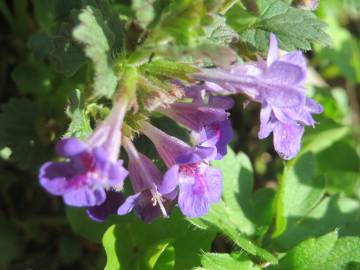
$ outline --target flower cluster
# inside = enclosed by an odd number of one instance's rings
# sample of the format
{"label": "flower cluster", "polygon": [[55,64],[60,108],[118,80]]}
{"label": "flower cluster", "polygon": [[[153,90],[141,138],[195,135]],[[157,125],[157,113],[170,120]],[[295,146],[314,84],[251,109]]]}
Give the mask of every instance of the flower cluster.
{"label": "flower cluster", "polygon": [[[177,199],[180,208],[184,215],[195,217],[203,215],[208,212],[210,204],[218,202],[221,196],[222,178],[220,171],[210,167],[210,161],[214,159],[221,159],[226,153],[226,148],[232,137],[232,130],[227,111],[232,105],[232,100],[227,97],[218,97],[212,96],[190,97],[195,88],[182,86],[187,94],[187,102],[179,101],[170,105],[159,106],[158,111],[188,128],[191,132],[195,146],[190,145],[176,138],[165,133],[147,121],[139,121],[140,131],[153,142],[168,170],[163,174],[148,157],[138,151],[130,138],[121,134],[121,127],[129,105],[128,99],[120,98],[115,102],[112,110],[107,118],[98,126],[90,137],[84,141],[74,138],[62,139],[57,145],[57,153],[67,160],[60,162],[47,162],[41,167],[39,176],[41,185],[51,194],[63,197],[65,204],[76,207],[86,207],[88,215],[94,220],[101,221],[111,214],[124,215],[134,210],[143,221],[150,222],[161,215],[166,216]],[[134,194],[125,198],[121,191],[124,179],[129,175]],[[119,160],[121,141],[128,157],[127,171],[123,166],[123,161]]]}
{"label": "flower cluster", "polygon": [[302,136],[304,131],[304,126],[314,126],[316,123],[312,117],[313,113],[317,114],[323,111],[322,106],[306,96],[305,92],[304,83],[307,71],[306,60],[300,51],[288,53],[281,57],[278,57],[278,46],[276,36],[271,33],[270,43],[267,61],[260,60],[255,62],[232,66],[230,70],[216,69],[203,69],[201,73],[194,76],[197,79],[205,81],[204,87],[210,92],[214,92],[220,94],[234,94],[239,93],[248,97],[250,101],[256,102],[261,104],[260,120],[260,129],[258,135],[260,139],[266,138],[273,132],[273,140],[275,149],[282,158],[288,160],[296,156],[300,149]]}
{"label": "flower cluster", "polygon": [[[134,136],[122,132],[126,114],[135,113],[128,110],[137,101],[131,100],[128,95],[122,94],[115,100],[111,112],[95,129],[91,136],[83,141],[76,138],[65,138],[58,142],[56,149],[58,154],[63,157],[63,161],[45,163],[40,169],[39,177],[41,185],[51,194],[62,197],[67,205],[87,208],[88,215],[94,220],[101,221],[111,214],[125,215],[133,210],[145,222],[150,222],[161,215],[167,217],[172,207],[177,204],[184,215],[191,217],[198,217],[206,214],[211,204],[216,203],[220,200],[222,188],[222,172],[210,166],[212,160],[222,159],[227,152],[227,147],[233,136],[228,110],[234,105],[232,99],[223,95],[240,93],[247,96],[249,100],[261,104],[259,138],[264,138],[273,133],[275,149],[283,159],[290,159],[299,152],[304,126],[313,126],[315,122],[312,117],[312,113],[321,113],[322,107],[305,95],[304,82],[306,75],[306,62],[301,52],[291,52],[279,58],[276,38],[272,34],[267,61],[260,61],[233,66],[229,69],[204,69],[192,75],[198,82],[189,86],[177,81],[173,82],[184,96],[162,104],[158,99],[154,110],[178,123],[189,130],[192,139],[190,144],[168,134],[151,124],[149,120],[150,112],[144,117],[136,118],[137,133],[146,136],[154,145],[167,170],[163,172],[145,155],[137,150],[133,142]],[[125,198],[123,191],[123,181],[129,176],[134,194]],[[127,169],[125,169],[123,160],[119,159],[121,145],[127,154]]]}

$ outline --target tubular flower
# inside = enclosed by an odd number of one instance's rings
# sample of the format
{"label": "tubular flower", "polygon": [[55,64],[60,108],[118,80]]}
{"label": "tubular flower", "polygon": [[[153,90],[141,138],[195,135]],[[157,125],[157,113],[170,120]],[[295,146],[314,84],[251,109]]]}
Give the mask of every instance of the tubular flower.
{"label": "tubular flower", "polygon": [[240,93],[246,95],[249,99],[262,105],[260,116],[260,130],[258,134],[260,139],[267,137],[272,131],[274,145],[275,149],[283,159],[290,159],[297,155],[300,149],[302,135],[304,130],[304,126],[314,126],[315,122],[312,116],[313,112],[317,114],[322,112],[322,106],[305,95],[304,83],[307,69],[305,59],[301,52],[297,51],[289,53],[279,58],[278,55],[278,45],[275,35],[271,34],[268,56],[266,61],[260,60],[256,62],[233,66],[230,70],[216,69],[203,69],[201,73],[195,75],[195,79],[204,80],[207,91],[225,94],[231,94]]}
{"label": "tubular flower", "polygon": [[134,195],[128,197],[124,203],[120,207],[117,212],[120,216],[129,213],[134,209],[138,215],[143,221],[148,223],[152,221],[156,218],[162,215],[167,217],[167,211],[171,206],[171,202],[176,196],[176,191],[174,191],[174,187],[167,187],[163,185],[163,183],[170,184],[172,183],[174,169],[170,170],[163,175],[159,169],[153,164],[151,160],[144,155],[138,152],[132,142],[128,138],[124,138],[124,147],[129,157],[129,163],[128,167],[132,186],[135,193]]}
{"label": "tubular flower", "polygon": [[[39,174],[40,183],[45,190],[54,195],[63,197],[64,202],[68,205],[76,207],[87,207],[89,216],[96,220],[102,220],[108,215],[112,213],[115,207],[111,204],[122,202],[121,194],[114,195],[112,191],[121,188],[122,184],[128,173],[122,166],[123,161],[118,159],[120,149],[121,135],[120,129],[127,109],[128,100],[120,100],[115,103],[114,107],[108,117],[98,126],[90,137],[84,141],[74,138],[65,138],[58,142],[56,148],[58,154],[68,160],[61,162],[47,162],[41,166]],[[107,199],[111,199],[110,203]]]}
{"label": "tubular flower", "polygon": [[205,215],[208,211],[211,203],[216,203],[220,200],[222,188],[222,175],[220,171],[209,166],[209,161],[214,158],[216,154],[216,150],[211,147],[198,146],[193,148],[175,137],[170,136],[148,123],[144,122],[142,126],[142,131],[154,144],[161,157],[171,172],[172,177],[165,178],[161,189],[171,193],[178,185],[179,189],[178,204],[183,214],[187,216],[194,217]]}
{"label": "tubular flower", "polygon": [[205,97],[204,92],[205,89],[199,85],[188,87],[184,87],[185,92],[188,97],[192,98],[192,103],[187,103],[177,102],[165,107],[159,109],[159,111],[177,122],[182,124],[192,131],[193,138],[196,143],[202,146],[215,148],[217,152],[215,159],[221,159],[227,153],[227,144],[231,141],[233,134],[231,122],[228,118],[228,114],[226,110],[230,109],[234,104],[232,99],[228,97],[218,96],[211,96]]}

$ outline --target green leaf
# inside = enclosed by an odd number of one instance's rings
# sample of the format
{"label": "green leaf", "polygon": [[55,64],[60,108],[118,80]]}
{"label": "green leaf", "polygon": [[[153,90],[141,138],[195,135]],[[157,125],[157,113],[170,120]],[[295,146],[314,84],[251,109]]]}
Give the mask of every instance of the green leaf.
{"label": "green leaf", "polygon": [[71,136],[77,137],[81,139],[84,139],[88,137],[92,131],[89,119],[85,111],[84,105],[84,101],[79,90],[77,88],[70,96],[69,100],[69,104],[66,110],[67,114],[71,120],[70,124],[66,133],[65,134],[66,137],[73,137]]}
{"label": "green leaf", "polygon": [[87,60],[81,48],[72,38],[71,33],[73,26],[69,22],[65,22],[61,24],[59,29],[52,39],[53,48],[50,53],[49,57],[52,67],[58,72],[68,77],[73,76],[82,66],[86,64]]}
{"label": "green leaf", "polygon": [[[200,264],[199,254],[201,250],[209,250],[212,241],[214,237],[214,233],[200,230],[196,230],[192,227],[177,210],[172,213],[170,218],[166,219],[162,218],[157,220],[150,224],[145,224],[134,215],[128,215],[120,218],[116,225],[111,226],[104,235],[103,239],[103,243],[107,256],[107,264],[105,268],[107,270],[119,269],[124,270],[139,270],[148,269],[153,263],[153,259],[159,249],[166,247],[161,253],[154,267],[159,267],[159,269],[166,269],[165,267],[172,263],[170,257],[172,256],[171,245],[175,251],[175,265],[172,269],[176,270],[189,269]],[[159,266],[164,264],[164,268]]]}
{"label": "green leaf", "polygon": [[287,253],[286,256],[279,261],[279,266],[273,268],[276,269],[322,269],[321,267],[323,266],[329,254],[334,247],[338,238],[337,231],[334,231],[316,239],[315,238],[311,238],[302,242]]}
{"label": "green leaf", "polygon": [[349,269],[359,269],[360,259],[360,237],[341,237],[336,243],[327,260],[326,265],[322,268],[325,270]]}
{"label": "green leaf", "polygon": [[[199,218],[190,220],[193,224],[203,229],[207,229],[222,233],[229,237],[237,245],[249,253],[272,263],[276,263],[276,258],[271,254],[265,250],[257,246],[248,239],[245,235],[253,235],[257,233],[262,234],[265,227],[269,226],[271,222],[271,218],[263,219],[258,217],[265,217],[271,211],[267,206],[260,209],[252,198],[253,180],[251,163],[245,154],[238,154],[237,157],[229,147],[228,153],[223,160],[214,162],[213,165],[221,170],[223,174],[223,190],[222,199],[219,203],[212,206],[209,212],[206,216]],[[271,205],[273,197],[269,196],[268,204]],[[260,212],[253,213],[256,208]],[[265,221],[270,223],[267,224],[261,223]],[[255,214],[259,216],[255,219]],[[259,222],[257,226],[256,222]]]}
{"label": "green leaf", "polygon": [[279,270],[284,269],[304,270],[311,269],[325,270],[356,269],[349,267],[355,263],[360,263],[360,237],[343,237],[338,239],[337,231],[326,234],[316,239],[311,238],[301,243],[289,251],[279,262],[278,267],[270,268]]}
{"label": "green leaf", "polygon": [[320,201],[324,194],[325,182],[322,177],[316,177],[316,160],[314,155],[310,152],[301,156],[291,163],[291,162],[286,166],[280,181],[280,185],[277,196],[277,206],[276,229],[272,235],[275,237],[283,233],[287,226],[292,226],[287,222],[293,217],[298,217],[304,215],[309,211]]}
{"label": "green leaf", "polygon": [[234,253],[232,254],[209,253],[205,253],[201,258],[201,264],[208,270],[260,270],[261,268],[254,266],[253,262],[243,255]]}
{"label": "green leaf", "polygon": [[71,10],[80,8],[81,4],[81,0],[64,1],[60,0],[32,0],[34,8],[35,18],[38,25],[40,29],[46,31],[50,31],[56,22],[61,20],[65,18],[71,11]]}
{"label": "green leaf", "polygon": [[117,77],[108,62],[110,47],[104,31],[97,21],[103,21],[100,11],[87,6],[79,15],[80,24],[73,30],[73,37],[79,42],[85,45],[85,55],[90,58],[93,63],[94,69],[94,91],[93,95],[96,97],[100,97],[104,96],[110,98],[114,93],[117,83]]}
{"label": "green leaf", "polygon": [[315,16],[312,12],[300,9],[293,8],[281,0],[257,0],[259,15],[255,21],[253,16],[248,15],[249,20],[247,26],[245,21],[239,25],[237,17],[241,15],[245,11],[239,12],[236,11],[243,9],[238,5],[234,5],[226,15],[228,24],[240,33],[240,40],[257,49],[263,51],[267,50],[268,44],[268,37],[270,32],[275,33],[279,41],[280,47],[285,50],[289,51],[297,49],[307,50],[311,49],[310,42],[317,42],[328,46],[331,42],[329,36],[323,31],[326,25]]}

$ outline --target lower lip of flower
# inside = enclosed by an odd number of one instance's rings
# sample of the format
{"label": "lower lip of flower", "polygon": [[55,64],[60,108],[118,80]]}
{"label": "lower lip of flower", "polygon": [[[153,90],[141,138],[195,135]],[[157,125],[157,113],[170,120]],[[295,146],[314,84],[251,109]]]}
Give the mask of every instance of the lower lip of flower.
{"label": "lower lip of flower", "polygon": [[182,165],[180,167],[180,174],[184,176],[183,179],[188,180],[190,182],[188,184],[192,184],[192,190],[193,194],[198,195],[204,194],[206,190],[206,185],[205,181],[204,176],[201,170],[201,163],[192,163],[194,164],[190,164]]}

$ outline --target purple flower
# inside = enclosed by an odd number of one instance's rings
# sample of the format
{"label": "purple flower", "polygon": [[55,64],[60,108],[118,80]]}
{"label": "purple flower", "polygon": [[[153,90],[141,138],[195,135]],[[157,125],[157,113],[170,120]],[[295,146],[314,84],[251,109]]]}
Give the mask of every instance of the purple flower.
{"label": "purple flower", "polygon": [[252,101],[260,103],[262,107],[260,115],[260,130],[258,135],[260,139],[267,137],[272,132],[275,149],[283,159],[290,159],[297,155],[300,149],[301,139],[305,126],[309,125],[314,126],[315,122],[311,115],[314,113],[321,113],[323,107],[305,95],[304,83],[307,69],[305,59],[301,52],[297,51],[289,53],[279,58],[278,55],[278,45],[275,35],[271,34],[270,41],[270,46],[267,61],[260,60],[256,62],[233,66],[230,70],[214,69],[204,69],[201,74],[198,74],[193,77],[202,80],[206,80],[205,85],[208,91],[226,94],[240,93],[245,95]]}
{"label": "purple flower", "polygon": [[215,147],[217,152],[215,159],[219,160],[223,158],[227,153],[227,147],[228,143],[232,140],[233,136],[233,132],[230,119],[226,119],[220,122],[216,122],[206,126],[204,126],[200,132],[200,141],[199,145],[205,147]]}
{"label": "purple flower", "polygon": [[[168,211],[172,205],[171,201],[175,199],[176,195],[175,187],[171,185],[175,182],[170,180],[173,179],[174,169],[171,169],[163,175],[159,169],[153,164],[151,160],[144,155],[138,152],[133,144],[128,138],[124,138],[124,145],[129,157],[129,165],[128,167],[132,186],[135,193],[134,195],[128,197],[124,203],[119,208],[117,212],[120,216],[129,213],[134,209],[140,218],[145,222],[150,223],[156,218],[162,215],[166,217]],[[167,186],[163,185],[164,182]]]}
{"label": "purple flower", "polygon": [[192,148],[180,140],[168,135],[147,123],[143,124],[142,132],[151,139],[164,162],[170,169],[172,177],[165,177],[162,185],[166,187],[166,193],[175,189],[178,184],[179,190],[178,204],[183,214],[190,217],[198,217],[204,215],[208,212],[211,203],[216,203],[220,200],[222,189],[222,176],[220,171],[209,166],[209,161],[213,159],[215,150],[211,147],[200,146]]}
{"label": "purple flower", "polygon": [[66,138],[59,141],[56,147],[57,153],[66,159],[66,161],[60,162],[48,162],[41,166],[39,174],[40,183],[45,190],[54,195],[63,197],[64,202],[68,205],[76,207],[85,207],[89,208],[90,216],[95,219],[100,220],[109,214],[109,211],[100,214],[98,209],[92,207],[103,206],[108,210],[110,209],[106,198],[109,191],[113,197],[111,190],[117,190],[122,187],[122,184],[128,173],[122,166],[123,161],[118,159],[120,148],[121,133],[120,129],[127,107],[127,101],[119,101],[115,105],[108,117],[99,125],[89,139],[84,141],[74,138]]}
{"label": "purple flower", "polygon": [[202,146],[213,147],[217,150],[216,159],[221,159],[227,152],[227,145],[231,140],[233,136],[233,133],[230,120],[226,111],[232,107],[234,103],[232,99],[228,97],[218,96],[209,96],[205,102],[206,97],[203,94],[205,89],[204,86],[199,85],[195,85],[190,87],[183,87],[187,96],[193,98],[192,103],[184,103],[178,102],[164,108],[160,108],[159,111],[164,114],[173,119],[177,122],[182,124],[193,131],[192,136],[196,143]]}
{"label": "purple flower", "polygon": [[100,222],[104,221],[109,215],[116,214],[119,207],[119,206],[123,204],[125,200],[123,195],[122,192],[120,192],[112,190],[107,190],[106,193],[106,199],[101,205],[90,207],[87,210],[87,214],[92,220]]}

